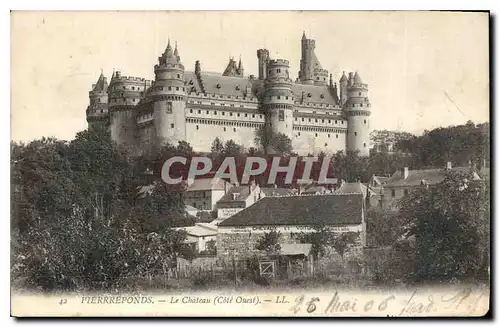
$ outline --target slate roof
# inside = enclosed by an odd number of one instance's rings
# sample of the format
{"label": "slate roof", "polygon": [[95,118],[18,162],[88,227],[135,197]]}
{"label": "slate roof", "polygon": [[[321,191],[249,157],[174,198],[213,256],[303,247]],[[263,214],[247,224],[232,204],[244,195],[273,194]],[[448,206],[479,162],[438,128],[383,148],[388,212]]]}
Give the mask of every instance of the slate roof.
{"label": "slate roof", "polygon": [[96,83],[96,84],[93,85],[93,87],[92,91],[95,92],[106,92],[108,88],[108,84],[107,81],[102,72],[101,73]]}
{"label": "slate roof", "polygon": [[[227,192],[218,202],[219,203],[227,202],[244,201],[246,200],[250,193],[249,186],[247,185],[245,186],[235,186],[230,188]],[[234,194],[237,193],[238,195],[234,200],[233,198],[233,194]]]}
{"label": "slate roof", "polygon": [[[247,77],[230,76],[226,76],[216,73],[202,71],[201,74],[203,85],[207,94],[226,95],[244,97],[245,95],[247,86],[252,89],[252,96],[255,96],[263,86],[263,81],[256,79],[252,80]],[[306,85],[292,83],[292,90],[297,100],[301,99],[304,94],[303,102],[322,103],[336,105],[338,104],[328,86]],[[186,83],[187,90],[191,92],[202,93],[202,88],[194,72],[186,71],[184,75],[184,79]]]}
{"label": "slate roof", "polygon": [[239,212],[220,223],[219,226],[241,226],[264,225],[310,225],[315,223],[322,222],[330,226],[355,225],[360,224],[362,220],[362,214],[363,198],[361,194],[337,195],[330,195],[298,196],[272,197],[266,197],[257,202],[253,205]]}
{"label": "slate roof", "polygon": [[[429,185],[437,184],[443,181],[445,177],[446,169],[426,169],[424,170],[408,170],[408,177],[405,179],[403,178],[401,170],[396,171],[386,182],[383,187],[390,187],[417,186],[421,185],[422,179]],[[455,167],[450,170],[457,172],[467,172],[471,169],[468,167]],[[475,179],[479,179],[479,177],[475,172]]]}
{"label": "slate roof", "polygon": [[351,183],[345,183],[333,192],[338,194],[342,193],[346,194],[351,193],[362,194],[364,198],[365,197],[366,197],[368,190],[370,193],[370,195],[377,194],[371,190],[369,190],[367,186],[361,183],[358,183],[355,182]]}
{"label": "slate roof", "polygon": [[291,189],[283,188],[261,188],[261,191],[265,196],[269,197],[276,196],[287,196],[295,194],[293,193],[295,192]]}

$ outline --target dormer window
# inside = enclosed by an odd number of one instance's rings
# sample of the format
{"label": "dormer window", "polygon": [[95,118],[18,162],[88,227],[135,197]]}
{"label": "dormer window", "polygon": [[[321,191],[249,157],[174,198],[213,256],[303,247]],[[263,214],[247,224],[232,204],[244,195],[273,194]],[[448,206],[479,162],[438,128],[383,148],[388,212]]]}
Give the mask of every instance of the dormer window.
{"label": "dormer window", "polygon": [[323,93],[322,95],[321,93],[320,98],[322,98],[323,100],[324,96]]}
{"label": "dormer window", "polygon": [[308,97],[312,97],[311,93],[308,93],[307,97],[308,95]]}
{"label": "dormer window", "polygon": [[217,89],[220,89],[222,87],[220,86],[222,85],[218,84],[216,85]]}
{"label": "dormer window", "polygon": [[193,80],[190,80],[189,84],[192,85],[193,85]]}
{"label": "dormer window", "polygon": [[240,88],[238,84],[236,87],[236,90],[240,90]]}

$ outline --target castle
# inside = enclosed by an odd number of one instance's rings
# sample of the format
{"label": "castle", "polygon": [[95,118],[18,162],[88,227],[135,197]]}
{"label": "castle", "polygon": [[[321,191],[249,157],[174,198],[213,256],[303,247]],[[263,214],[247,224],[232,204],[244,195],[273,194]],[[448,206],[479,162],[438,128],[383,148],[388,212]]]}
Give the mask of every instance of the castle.
{"label": "castle", "polygon": [[294,83],[289,75],[289,61],[284,59],[271,59],[267,49],[257,49],[258,67],[258,76],[245,76],[241,57],[238,64],[232,57],[222,75],[202,71],[200,62],[196,61],[194,71],[186,71],[180,57],[177,45],[172,49],[170,42],[154,67],[155,81],[143,78],[123,76],[120,71],[114,72],[108,85],[106,77],[101,74],[89,93],[90,103],[86,111],[89,127],[101,124],[108,126],[113,140],[138,152],[158,142],[168,142],[175,145],[180,141],[186,141],[198,152],[209,152],[215,138],[225,141],[232,140],[246,148],[259,147],[254,142],[257,129],[267,123],[273,133],[283,133],[291,139],[294,151],[301,155],[320,152],[333,153],[342,150],[354,151],[359,150],[361,155],[369,155],[369,142],[371,106],[367,95],[368,85],[363,83],[358,73],[343,73],[338,83],[333,83],[332,74],[322,67],[315,54],[315,41],[307,38],[304,32],[301,42],[301,58],[299,76]]}

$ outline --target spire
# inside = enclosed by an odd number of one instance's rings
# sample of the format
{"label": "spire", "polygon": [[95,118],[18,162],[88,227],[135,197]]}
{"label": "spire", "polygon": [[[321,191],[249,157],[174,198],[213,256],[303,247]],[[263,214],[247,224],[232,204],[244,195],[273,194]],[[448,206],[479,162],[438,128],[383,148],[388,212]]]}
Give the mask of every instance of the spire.
{"label": "spire", "polygon": [[307,38],[306,37],[305,30],[303,30],[302,40],[306,40]]}
{"label": "spire", "polygon": [[168,39],[168,43],[166,49],[164,53],[167,57],[172,55],[172,50],[170,42],[170,36]]}
{"label": "spire", "polygon": [[345,73],[345,71],[343,71],[343,74],[340,80],[340,83],[347,82],[347,77]]}
{"label": "spire", "polygon": [[355,84],[362,84],[362,81],[357,71],[356,71],[353,78]]}
{"label": "spire", "polygon": [[329,81],[329,85],[332,86],[333,86],[333,82],[332,75],[330,72]]}
{"label": "spire", "polygon": [[177,41],[176,40],[175,45],[174,56],[178,57],[179,56],[178,51],[177,45]]}
{"label": "spire", "polygon": [[94,86],[92,91],[97,92],[106,92],[108,87],[107,81],[103,74],[103,70],[101,68],[101,73],[95,85]]}

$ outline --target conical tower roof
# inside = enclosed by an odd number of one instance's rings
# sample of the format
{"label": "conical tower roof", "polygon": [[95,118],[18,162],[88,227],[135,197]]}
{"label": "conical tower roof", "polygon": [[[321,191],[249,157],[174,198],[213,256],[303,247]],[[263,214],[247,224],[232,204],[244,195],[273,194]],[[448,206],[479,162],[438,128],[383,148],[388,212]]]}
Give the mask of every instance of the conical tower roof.
{"label": "conical tower roof", "polygon": [[347,82],[347,75],[346,77],[345,71],[344,71],[342,76],[340,80],[340,83],[345,82]]}
{"label": "conical tower roof", "polygon": [[108,84],[106,79],[103,74],[102,70],[101,69],[101,73],[95,85],[94,86],[92,91],[95,92],[106,92],[108,88]]}
{"label": "conical tower roof", "polygon": [[358,73],[359,72],[355,72],[353,79],[355,84],[362,84],[362,81]]}

